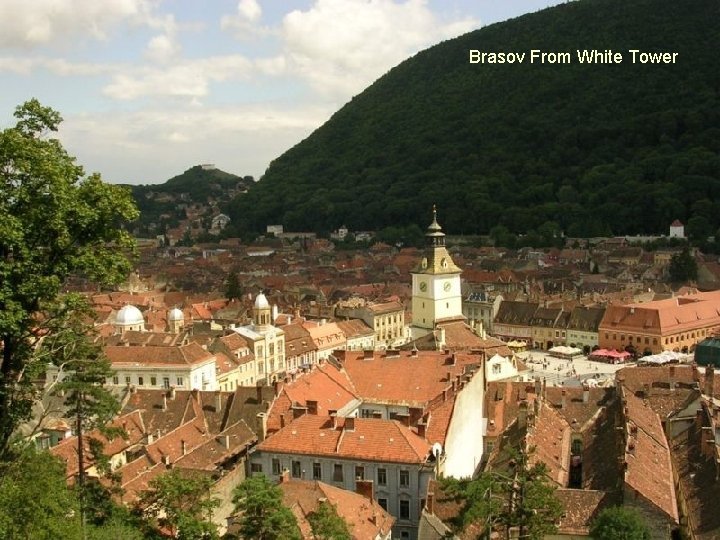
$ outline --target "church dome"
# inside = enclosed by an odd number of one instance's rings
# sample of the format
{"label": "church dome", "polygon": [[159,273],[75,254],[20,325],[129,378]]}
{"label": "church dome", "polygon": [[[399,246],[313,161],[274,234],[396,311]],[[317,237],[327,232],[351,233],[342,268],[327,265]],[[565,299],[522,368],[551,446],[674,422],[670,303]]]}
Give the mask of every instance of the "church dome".
{"label": "church dome", "polygon": [[257,309],[265,309],[270,308],[269,301],[268,303],[267,299],[263,293],[259,293],[256,297],[254,307]]}
{"label": "church dome", "polygon": [[142,314],[138,308],[132,305],[126,305],[117,312],[115,324],[125,326],[140,325],[144,324],[144,319]]}
{"label": "church dome", "polygon": [[182,321],[184,320],[184,316],[183,312],[179,309],[178,308],[174,308],[168,312],[168,321]]}

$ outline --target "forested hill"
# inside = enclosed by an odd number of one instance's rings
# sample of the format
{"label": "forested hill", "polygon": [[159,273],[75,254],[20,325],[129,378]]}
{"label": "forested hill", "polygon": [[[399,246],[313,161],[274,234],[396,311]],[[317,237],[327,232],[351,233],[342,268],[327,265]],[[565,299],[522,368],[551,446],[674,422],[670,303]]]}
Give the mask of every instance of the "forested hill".
{"label": "forested hill", "polygon": [[[580,0],[477,30],[424,51],[397,66],[356,97],[305,140],[273,161],[263,178],[246,194],[234,199],[231,210],[234,223],[259,232],[269,223],[282,223],[291,230],[330,230],[344,224],[353,229],[374,229],[411,223],[425,224],[431,204],[438,203],[440,222],[452,233],[484,233],[499,223],[516,232],[526,232],[553,221],[571,236],[665,231],[676,217],[712,234],[720,224],[720,4],[717,0]],[[469,49],[491,52],[527,52],[523,64],[470,64]],[[580,64],[577,49],[611,50],[622,53],[622,64]],[[634,64],[629,50],[678,52],[675,64]],[[572,53],[571,65],[529,63],[530,49]]]}
{"label": "forested hill", "polygon": [[172,178],[161,184],[133,185],[129,187],[141,213],[135,225],[137,235],[153,235],[164,230],[164,226],[174,227],[186,217],[185,210],[179,206],[180,204],[218,207],[224,210],[233,197],[248,190],[255,183],[252,176],[241,177],[210,166],[197,165]]}

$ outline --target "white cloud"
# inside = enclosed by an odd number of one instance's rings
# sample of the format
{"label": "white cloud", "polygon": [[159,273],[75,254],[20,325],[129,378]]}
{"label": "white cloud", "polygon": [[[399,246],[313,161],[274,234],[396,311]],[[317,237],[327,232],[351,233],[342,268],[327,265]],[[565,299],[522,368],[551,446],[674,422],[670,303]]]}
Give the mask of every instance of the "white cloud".
{"label": "white cloud", "polygon": [[162,22],[153,15],[154,3],[150,0],[3,0],[0,4],[0,47],[28,48],[51,43],[58,43],[64,40],[89,38],[103,40],[119,23],[146,25],[154,27],[161,26]]}
{"label": "white cloud", "polygon": [[230,30],[238,39],[246,39],[260,35],[265,35],[271,32],[269,29],[258,24],[262,14],[262,9],[256,0],[239,0],[237,7],[237,12],[233,15],[225,15],[221,17],[220,25],[222,30]]}
{"label": "white cloud", "polygon": [[111,82],[103,89],[103,93],[111,98],[119,100],[131,100],[146,96],[157,97],[175,97],[198,98],[208,95],[210,83],[245,77],[253,70],[252,63],[241,55],[227,55],[194,60],[188,60],[174,64],[167,68],[143,67],[114,75]]}
{"label": "white cloud", "polygon": [[73,62],[60,58],[51,58],[40,56],[23,58],[13,57],[0,57],[0,73],[13,73],[26,76],[31,74],[38,69],[46,69],[56,75],[64,77],[81,76],[91,76],[111,73],[117,70],[120,66],[100,63],[78,62]]}
{"label": "white cloud", "polygon": [[147,58],[155,62],[162,63],[166,63],[178,56],[180,52],[180,46],[174,35],[168,34],[161,34],[153,37],[149,42],[145,53]]}
{"label": "white cloud", "polygon": [[409,0],[398,2],[391,0],[317,0],[308,11],[296,10],[286,15],[281,26],[289,68],[307,80],[318,90],[346,98],[360,91],[393,66],[415,53],[439,41],[459,35],[477,27],[480,21],[470,18],[445,22],[438,19],[423,0]]}
{"label": "white cloud", "polygon": [[267,105],[251,105],[238,107],[153,109],[131,112],[120,112],[68,115],[61,127],[60,137],[67,150],[89,171],[99,170],[108,181],[138,183],[162,182],[195,164],[210,162],[227,171],[238,174],[260,176],[270,161],[295,144],[324,122],[333,111],[329,107],[307,106],[279,107]]}
{"label": "white cloud", "polygon": [[240,16],[252,22],[257,21],[260,17],[262,12],[260,7],[256,0],[240,0],[237,9]]}

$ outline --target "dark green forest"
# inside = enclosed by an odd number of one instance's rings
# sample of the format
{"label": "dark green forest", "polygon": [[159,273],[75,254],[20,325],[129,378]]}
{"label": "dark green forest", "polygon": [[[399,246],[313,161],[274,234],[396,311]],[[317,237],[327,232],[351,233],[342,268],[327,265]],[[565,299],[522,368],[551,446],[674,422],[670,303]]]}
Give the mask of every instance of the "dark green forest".
{"label": "dark green forest", "polygon": [[[178,207],[178,203],[184,202],[188,204],[197,203],[204,205],[213,200],[222,208],[230,201],[229,193],[236,189],[243,191],[248,189],[255,183],[252,176],[241,177],[218,169],[204,169],[198,164],[162,184],[140,185],[128,185],[141,213],[139,220],[135,224],[139,234],[161,232],[162,225],[175,227],[181,219],[185,219],[185,210]],[[150,227],[155,223],[155,228]]]}
{"label": "dark green forest", "polygon": [[[694,237],[714,234],[720,224],[720,4],[715,0],[579,0],[478,30],[423,51],[397,66],[338,111],[325,125],[272,162],[262,180],[232,202],[229,213],[239,230],[263,231],[268,223],[283,223],[288,230],[330,231],[343,224],[357,231],[426,222],[431,205],[437,202],[442,226],[452,234],[486,233],[499,224],[518,234],[559,227],[569,236],[584,237],[612,234],[667,233],[670,222],[678,217]],[[573,63],[564,65],[534,64],[469,64],[469,49],[493,52],[570,51]],[[576,49],[610,49],[624,54],[622,64],[582,64],[577,61]],[[678,52],[676,64],[632,64],[630,50]]]}

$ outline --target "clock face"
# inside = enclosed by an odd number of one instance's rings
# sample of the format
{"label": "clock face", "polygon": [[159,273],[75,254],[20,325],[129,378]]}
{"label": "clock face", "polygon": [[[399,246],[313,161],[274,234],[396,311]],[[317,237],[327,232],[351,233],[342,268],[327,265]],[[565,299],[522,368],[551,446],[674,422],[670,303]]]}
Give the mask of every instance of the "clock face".
{"label": "clock face", "polygon": [[424,282],[420,282],[419,287],[422,292],[425,292],[427,289],[427,283],[423,281]]}
{"label": "clock face", "polygon": [[451,283],[450,281],[446,281],[443,286],[443,288],[445,292],[449,292],[451,288]]}

